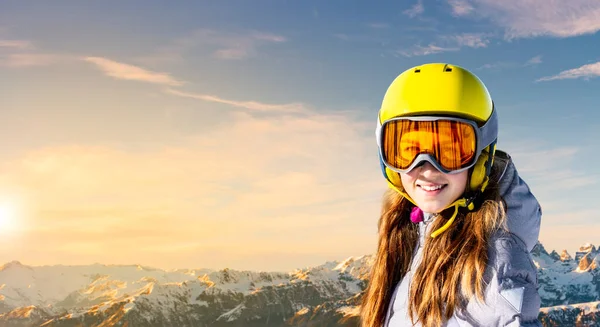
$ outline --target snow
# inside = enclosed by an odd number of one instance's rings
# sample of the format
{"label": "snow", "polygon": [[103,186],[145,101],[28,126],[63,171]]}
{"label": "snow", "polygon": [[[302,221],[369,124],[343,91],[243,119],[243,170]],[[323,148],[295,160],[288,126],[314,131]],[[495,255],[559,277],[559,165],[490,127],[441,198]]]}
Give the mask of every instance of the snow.
{"label": "snow", "polygon": [[320,266],[289,272],[256,272],[225,269],[217,271],[205,269],[180,269],[167,271],[139,265],[104,265],[100,264],[73,266],[58,265],[30,267],[15,261],[4,265],[0,271],[0,299],[7,305],[14,308],[32,305],[57,309],[63,308],[75,311],[93,305],[100,305],[98,311],[113,303],[132,297],[145,296],[149,300],[167,302],[161,297],[175,294],[188,298],[191,303],[207,305],[205,301],[197,301],[198,296],[209,289],[211,293],[240,293],[247,295],[260,292],[263,287],[276,285],[281,287],[300,282],[310,282],[319,287],[328,283],[338,283],[341,287],[339,291],[353,293],[360,291],[359,282],[356,278],[365,275],[365,262],[371,257],[350,257],[342,262],[332,261]]}
{"label": "snow", "polygon": [[[589,273],[583,274],[581,272],[577,272],[573,264],[568,271],[564,271],[564,269],[551,269],[556,266],[552,266],[540,269],[538,274],[539,278],[543,280],[545,277],[549,284],[547,287],[542,287],[539,289],[539,293],[542,298],[551,298],[556,296],[556,294],[553,290],[563,294],[569,285],[591,285],[593,276]],[[590,292],[592,291],[590,287]]]}
{"label": "snow", "polygon": [[256,289],[260,289],[261,287],[289,283],[290,279],[290,274],[277,272],[273,273],[262,272],[240,271],[226,269],[219,271],[204,275],[202,279],[210,281],[214,287],[217,287],[224,292],[235,292],[242,293],[246,295],[251,293]]}
{"label": "snow", "polygon": [[[0,268],[0,301],[10,307],[19,308],[12,313],[30,315],[36,307],[54,313],[67,308],[69,315],[62,318],[78,317],[87,312],[105,310],[116,304],[123,305],[124,313],[135,308],[137,301],[144,301],[161,312],[166,317],[170,316],[180,299],[194,305],[209,306],[205,300],[197,300],[201,294],[222,294],[237,293],[245,295],[256,294],[266,287],[291,287],[297,283],[310,283],[325,296],[351,297],[360,292],[362,283],[368,276],[374,257],[369,255],[346,258],[341,261],[329,261],[322,265],[285,272],[260,272],[231,270],[189,269],[164,270],[138,265],[105,265],[99,264],[76,266],[55,265],[31,267],[15,261],[6,264]],[[547,285],[539,290],[542,298],[564,297],[570,286],[579,287],[592,284],[592,269],[600,268],[600,253],[595,246],[589,243],[582,246],[577,254],[585,260],[586,269],[579,270],[580,260],[575,260],[564,250],[560,256],[542,251],[533,256],[534,263],[538,268],[540,281]],[[246,308],[241,304],[222,313],[219,319],[230,321],[237,319]],[[336,310],[346,316],[358,314],[358,306],[345,306]],[[299,315],[308,313],[312,309],[298,303],[293,305]],[[587,310],[598,310],[598,302],[592,302],[583,307],[576,305]],[[570,306],[555,306],[546,310],[562,310]],[[150,313],[143,312],[147,319],[151,319]],[[586,291],[593,292],[593,286]]]}
{"label": "snow", "polygon": [[560,257],[561,259],[561,261],[569,261],[573,259],[569,253],[568,254],[567,250],[563,250],[563,252],[562,252]]}
{"label": "snow", "polygon": [[31,313],[37,308],[31,304],[30,306],[26,306],[13,310],[6,314],[5,315],[10,318],[26,318],[30,317]]}
{"label": "snow", "polygon": [[343,317],[354,316],[358,316],[360,313],[360,307],[358,306],[346,306],[339,308],[337,311],[343,314],[345,316]]}
{"label": "snow", "polygon": [[311,311],[306,307],[303,308],[296,312],[296,315],[303,315],[308,313]]}
{"label": "snow", "polygon": [[585,243],[582,247],[581,245],[579,252],[590,252],[594,250],[595,250],[595,246],[591,243]]}
{"label": "snow", "polygon": [[344,273],[347,273],[357,279],[364,279],[368,277],[369,270],[373,263],[374,256],[370,255],[368,256],[364,255],[366,256],[352,257],[345,260],[336,266],[334,270]]}
{"label": "snow", "polygon": [[593,244],[587,243],[579,249],[584,251],[577,252],[574,260],[565,250],[559,259],[554,259],[542,251],[537,255],[533,255],[534,264],[538,267],[538,277],[542,286],[539,290],[540,297],[553,301],[553,302],[566,300],[567,293],[571,293],[575,292],[576,296],[594,297],[594,291],[592,270],[600,267],[600,258]]}
{"label": "snow", "polygon": [[546,314],[559,311],[571,310],[576,309],[581,309],[584,314],[588,314],[594,312],[600,312],[600,301],[595,301],[597,302],[592,302],[579,304],[565,305],[554,306],[552,307],[543,308],[539,311],[546,313]]}
{"label": "snow", "polygon": [[33,304],[41,307],[50,304],[54,305],[64,300],[70,295],[76,301],[70,305],[65,303],[67,308],[73,307],[84,301],[94,302],[98,299],[116,299],[125,294],[134,294],[147,284],[146,279],[151,278],[161,283],[192,281],[195,277],[186,272],[176,271],[171,272],[137,265],[103,265],[99,264],[76,266],[66,266],[62,265],[30,267],[14,261],[0,267],[0,281],[4,285],[0,290],[0,296],[4,297],[4,303],[12,307],[20,307]]}
{"label": "snow", "polygon": [[[62,265],[30,267],[15,261],[3,266],[0,272],[0,295],[7,306],[20,309],[12,312],[22,312],[30,305],[43,306],[49,313],[58,314],[68,309],[68,314],[62,314],[59,319],[77,318],[87,313],[102,312],[116,305],[121,305],[124,312],[134,309],[138,301],[144,301],[159,312],[141,312],[142,317],[151,320],[153,314],[161,314],[168,318],[174,311],[181,299],[191,305],[209,306],[208,302],[198,299],[201,294],[219,294],[240,293],[246,295],[260,293],[265,286],[289,287],[295,283],[310,283],[324,295],[343,296],[351,297],[361,290],[356,277],[365,275],[368,270],[367,263],[370,256],[348,258],[342,262],[331,261],[320,266],[287,272],[254,272],[250,271],[193,269],[162,270],[138,265],[106,265],[96,264],[84,266],[66,266]],[[223,313],[219,319],[230,321],[237,319],[245,308],[242,304]],[[304,312],[311,309],[297,303],[297,312]]]}
{"label": "snow", "polygon": [[134,308],[135,304],[133,301],[132,302],[128,302],[124,307],[124,309],[123,307],[124,312],[128,312],[130,309]]}
{"label": "snow", "polygon": [[240,317],[242,311],[245,307],[242,302],[242,304],[240,304],[234,308],[226,312],[217,318],[217,322],[218,321],[222,319],[226,319],[228,321],[233,321]]}

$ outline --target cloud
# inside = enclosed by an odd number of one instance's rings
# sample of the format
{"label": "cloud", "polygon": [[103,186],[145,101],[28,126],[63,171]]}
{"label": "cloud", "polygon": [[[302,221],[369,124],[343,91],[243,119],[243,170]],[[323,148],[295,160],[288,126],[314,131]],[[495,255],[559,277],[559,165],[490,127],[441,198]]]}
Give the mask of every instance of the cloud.
{"label": "cloud", "polygon": [[140,67],[118,62],[108,59],[100,57],[87,57],[82,60],[95,65],[107,75],[118,79],[139,81],[143,82],[166,85],[176,86],[183,85],[183,82],[175,79],[168,74],[164,73],[153,72]]}
{"label": "cloud", "polygon": [[[38,149],[11,161],[2,161],[0,168],[0,196],[11,194],[22,198],[29,213],[21,218],[23,226],[11,240],[11,246],[0,246],[0,258],[16,258],[34,264],[72,264],[84,262],[136,262],[159,267],[179,266],[228,267],[254,269],[286,269],[318,263],[304,255],[301,261],[293,255],[276,262],[257,264],[261,256],[275,250],[290,253],[322,255],[325,247],[328,255],[339,257],[370,252],[375,238],[364,237],[365,233],[375,236],[381,196],[386,186],[380,174],[377,158],[373,156],[372,124],[359,121],[347,114],[308,112],[303,115],[285,115],[257,117],[241,112],[227,112],[228,122],[167,147],[157,147],[134,151],[103,146],[74,145]],[[164,255],[152,257],[148,251],[162,246]],[[228,256],[207,250],[223,248]],[[83,246],[89,250],[77,252],[73,250]],[[349,248],[348,239],[356,239]],[[0,244],[9,240],[0,238]]]}
{"label": "cloud", "polygon": [[453,15],[457,16],[461,16],[466,15],[470,13],[474,10],[473,6],[467,1],[469,0],[448,0],[448,1],[452,8],[452,11]]}
{"label": "cloud", "polygon": [[26,40],[4,40],[0,39],[0,48],[9,48],[22,50],[26,49],[33,48],[33,46],[31,42]]}
{"label": "cloud", "polygon": [[69,59],[69,57],[62,55],[47,53],[13,53],[5,55],[0,55],[0,66],[15,68],[29,67],[40,66],[45,66],[53,64]]}
{"label": "cloud", "polygon": [[457,51],[460,49],[457,47],[448,47],[446,48],[434,45],[435,44],[431,44],[424,46],[418,45],[406,50],[398,50],[397,53],[407,57],[420,56],[433,54],[450,51]]}
{"label": "cloud", "polygon": [[527,66],[530,65],[534,65],[541,64],[542,62],[542,57],[543,56],[539,55],[528,60],[525,65]]}
{"label": "cloud", "polygon": [[[584,149],[572,146],[553,147],[530,140],[524,141],[514,141],[507,148],[520,174],[533,190],[543,207],[554,210],[561,208],[565,210],[576,209],[581,203],[573,202],[572,198],[584,197],[590,188],[600,184],[600,174],[591,174],[585,170],[573,168],[573,164],[578,161],[586,162],[590,156]],[[565,198],[565,192],[569,192],[569,196]],[[548,214],[551,210],[545,210]],[[531,150],[536,148],[540,150]],[[527,146],[520,145],[527,144]]]}
{"label": "cloud", "polygon": [[222,49],[218,50],[214,53],[215,57],[216,57],[220,59],[240,59],[244,58],[248,56],[248,53],[247,49],[243,48],[231,48],[229,49]]}
{"label": "cloud", "polygon": [[517,63],[513,62],[497,62],[495,63],[488,63],[481,66],[476,69],[480,70],[484,69],[493,70],[497,70],[501,69],[514,68],[519,66]]}
{"label": "cloud", "polygon": [[0,39],[0,67],[19,68],[32,67],[36,67],[52,65],[59,63],[69,62],[73,60],[73,56],[61,53],[53,53],[37,49],[31,41],[14,39]]}
{"label": "cloud", "polygon": [[532,146],[541,147],[541,144],[532,144],[531,142],[527,142],[528,146],[516,147],[511,151],[511,155],[523,161],[518,167],[521,172],[533,174],[540,177],[545,177],[547,172],[553,172],[553,176],[556,173],[555,168],[559,166],[566,167],[571,162],[573,157],[582,150],[576,148],[567,146],[563,147],[550,148],[541,150],[534,151],[530,150]]}
{"label": "cloud", "polygon": [[488,33],[461,33],[463,34],[451,35],[443,35],[437,37],[438,41],[429,43],[426,47],[419,44],[406,49],[398,50],[397,53],[407,57],[420,56],[452,51],[459,51],[462,47],[479,48],[487,47],[489,44],[489,39],[492,35]]}
{"label": "cloud", "polygon": [[252,30],[235,32],[214,30],[212,29],[203,28],[195,30],[186,36],[176,39],[168,45],[160,48],[153,54],[137,58],[137,61],[152,64],[166,62],[175,62],[182,61],[184,56],[191,52],[198,51],[203,52],[208,51],[212,57],[223,60],[239,60],[258,55],[260,48],[272,44],[277,44],[289,41],[286,37],[276,34]]}
{"label": "cloud", "polygon": [[544,1],[526,0],[508,0],[504,1],[488,0],[447,0],[453,9],[453,13],[458,16],[470,16],[489,19],[497,25],[505,29],[505,38],[508,39],[546,36],[563,38],[596,33],[600,28],[600,2],[593,0],[565,1],[555,0]]}
{"label": "cloud", "polygon": [[562,249],[566,247],[570,249],[577,247],[592,235],[588,232],[582,233],[573,233],[573,231],[595,231],[593,224],[589,224],[589,217],[595,216],[599,209],[596,203],[585,199],[590,199],[589,190],[597,188],[600,183],[600,174],[594,173],[595,169],[579,169],[574,167],[574,163],[593,162],[592,155],[586,152],[587,147],[561,146],[549,146],[548,143],[529,139],[515,139],[507,146],[503,147],[511,156],[520,176],[528,185],[530,189],[541,205],[543,214],[540,238],[548,248]]}
{"label": "cloud", "polygon": [[579,78],[588,79],[600,76],[600,62],[595,62],[597,63],[587,64],[576,68],[563,71],[556,75],[544,77],[540,78],[536,80],[537,82],[558,80],[565,79],[575,79]]}
{"label": "cloud", "polygon": [[453,36],[459,46],[465,46],[475,48],[487,47],[488,43],[489,45],[488,35],[483,33],[464,33],[459,35]]}
{"label": "cloud", "polygon": [[31,41],[26,40],[4,39],[0,39],[0,67],[18,68],[44,66],[55,64],[64,61],[72,59],[70,56],[62,54],[52,53],[37,51]]}
{"label": "cloud", "polygon": [[390,26],[389,24],[385,23],[371,23],[366,25],[369,27],[375,29],[382,29],[389,28]]}
{"label": "cloud", "polygon": [[261,40],[271,42],[277,42],[277,43],[286,41],[286,38],[282,36],[277,35],[268,33],[254,32],[249,35],[253,39],[257,40]]}
{"label": "cloud", "polygon": [[506,61],[484,64],[476,69],[489,69],[491,70],[508,69],[531,66],[537,65],[542,63],[542,56],[538,55],[528,60],[524,63],[512,62],[504,62]]}
{"label": "cloud", "polygon": [[236,33],[220,32],[208,29],[201,29],[196,31],[188,38],[179,40],[178,44],[187,45],[193,47],[200,47],[206,45],[216,46],[218,48],[213,52],[213,56],[219,59],[230,60],[236,60],[257,55],[259,47],[273,43],[282,43],[288,41],[285,37],[275,34],[253,31],[242,33]]}
{"label": "cloud", "polygon": [[419,1],[415,4],[409,9],[403,11],[403,14],[407,15],[410,17],[414,17],[423,13],[424,11],[424,7],[422,1],[423,0],[417,0]]}
{"label": "cloud", "polygon": [[235,107],[249,109],[253,111],[266,112],[280,112],[293,113],[306,112],[306,106],[300,103],[280,104],[270,104],[254,101],[240,101],[224,99],[220,97],[211,95],[190,93],[185,92],[172,89],[166,89],[165,92],[169,94],[181,97],[190,98],[210,102],[220,103],[230,105]]}

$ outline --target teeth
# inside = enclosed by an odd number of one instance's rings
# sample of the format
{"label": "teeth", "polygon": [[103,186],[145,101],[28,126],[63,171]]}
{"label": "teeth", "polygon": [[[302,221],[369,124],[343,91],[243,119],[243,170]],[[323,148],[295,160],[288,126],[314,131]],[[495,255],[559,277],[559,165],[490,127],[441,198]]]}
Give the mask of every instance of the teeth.
{"label": "teeth", "polygon": [[443,186],[444,185],[430,186],[425,186],[423,185],[420,187],[427,191],[434,191],[442,188]]}

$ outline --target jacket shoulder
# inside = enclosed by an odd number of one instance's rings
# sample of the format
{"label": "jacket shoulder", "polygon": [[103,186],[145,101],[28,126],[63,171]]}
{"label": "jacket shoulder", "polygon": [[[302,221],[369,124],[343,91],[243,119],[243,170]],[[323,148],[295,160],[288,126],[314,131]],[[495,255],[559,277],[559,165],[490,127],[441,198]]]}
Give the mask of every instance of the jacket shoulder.
{"label": "jacket shoulder", "polygon": [[467,303],[466,310],[457,313],[457,318],[469,322],[475,326],[542,326],[538,318],[541,302],[538,290],[537,269],[524,243],[516,236],[510,233],[500,232],[490,239],[490,245],[488,249],[488,263],[484,278],[486,286],[483,303],[474,297]]}
{"label": "jacket shoulder", "polygon": [[507,226],[509,231],[520,239],[525,245],[528,252],[531,252],[535,245],[537,244],[540,230],[542,211],[541,205],[533,194],[529,186],[519,174],[510,155],[500,150],[497,150],[493,176],[500,194],[506,204]]}

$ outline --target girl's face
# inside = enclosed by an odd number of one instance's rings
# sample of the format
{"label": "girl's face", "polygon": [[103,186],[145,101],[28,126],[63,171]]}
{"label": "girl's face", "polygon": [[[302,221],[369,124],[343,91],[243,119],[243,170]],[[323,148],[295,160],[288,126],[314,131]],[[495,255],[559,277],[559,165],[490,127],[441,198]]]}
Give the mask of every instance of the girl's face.
{"label": "girl's face", "polygon": [[433,213],[439,213],[465,192],[469,172],[468,170],[457,174],[444,174],[438,170],[428,162],[424,164],[408,173],[402,173],[401,176],[403,187],[408,194],[424,212]]}

